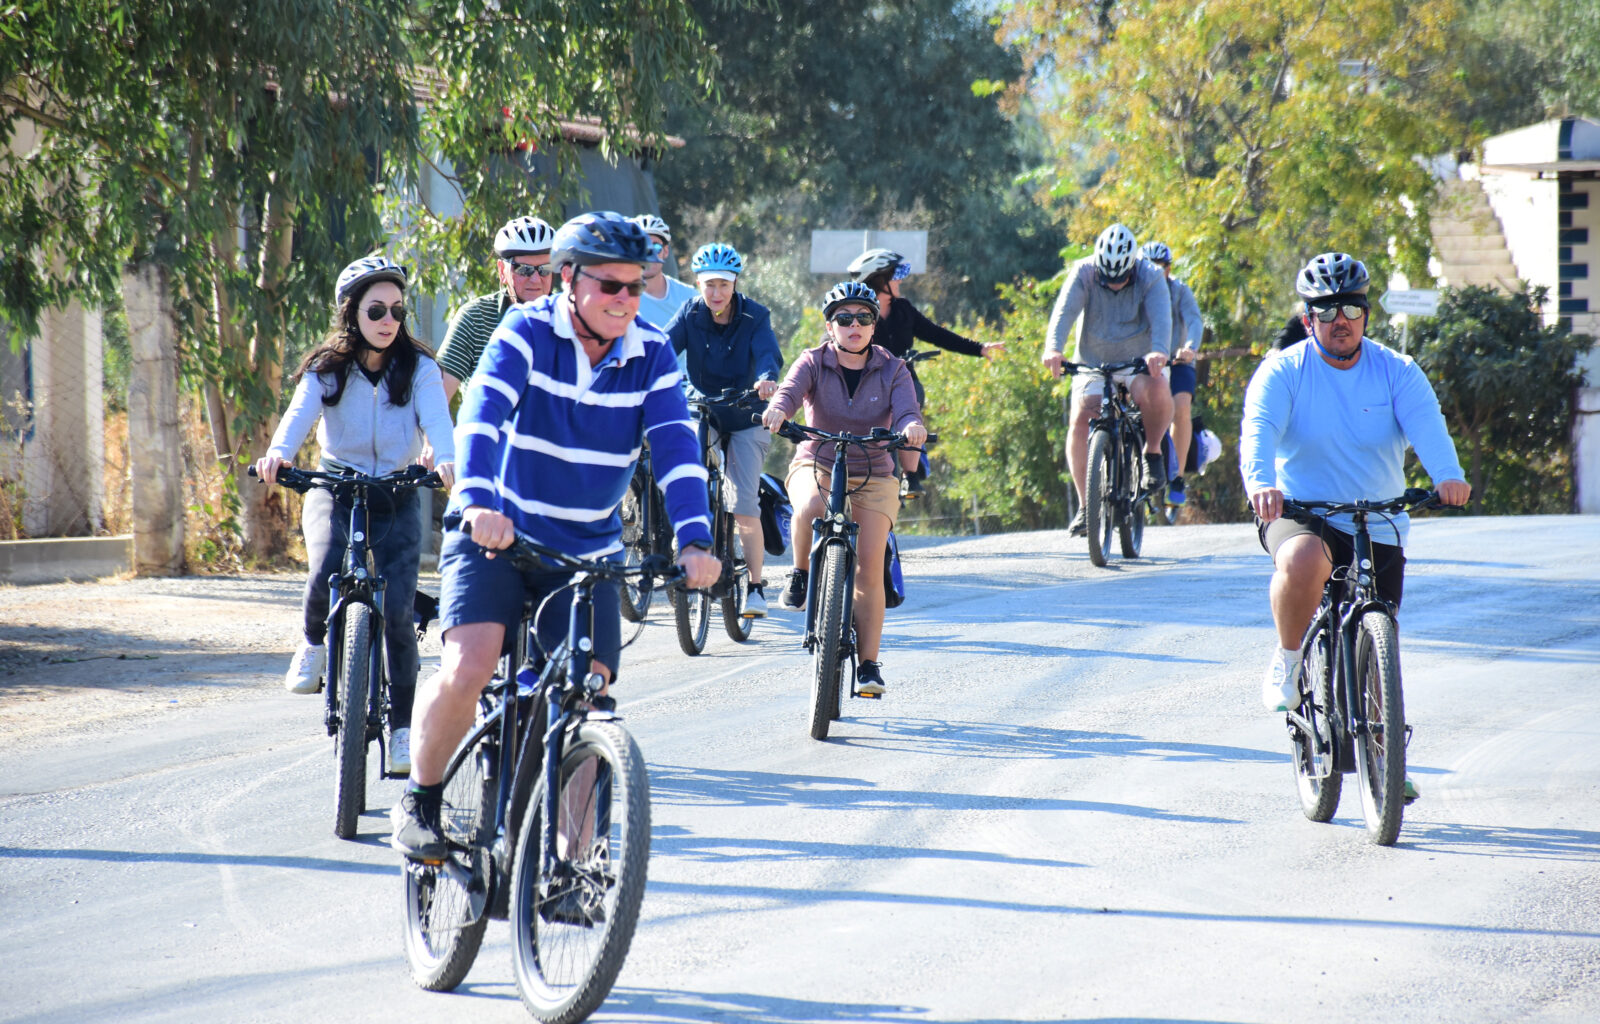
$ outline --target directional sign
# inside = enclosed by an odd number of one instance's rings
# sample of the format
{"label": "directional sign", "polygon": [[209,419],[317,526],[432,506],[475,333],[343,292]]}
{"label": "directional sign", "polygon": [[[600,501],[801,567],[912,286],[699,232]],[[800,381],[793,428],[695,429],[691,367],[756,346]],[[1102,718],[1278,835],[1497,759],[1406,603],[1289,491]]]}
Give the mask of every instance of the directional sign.
{"label": "directional sign", "polygon": [[1404,290],[1392,289],[1385,292],[1379,302],[1388,314],[1406,314],[1424,316],[1433,316],[1437,314],[1439,299],[1439,291],[1435,289],[1416,289]]}

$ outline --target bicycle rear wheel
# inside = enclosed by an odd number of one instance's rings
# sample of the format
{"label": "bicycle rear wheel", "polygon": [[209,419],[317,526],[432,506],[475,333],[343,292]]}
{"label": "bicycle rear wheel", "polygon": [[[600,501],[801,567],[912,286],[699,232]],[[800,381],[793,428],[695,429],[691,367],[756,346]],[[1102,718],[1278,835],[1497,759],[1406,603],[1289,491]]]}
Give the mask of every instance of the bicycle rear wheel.
{"label": "bicycle rear wheel", "polygon": [[487,907],[492,881],[491,845],[497,790],[491,766],[497,763],[498,736],[492,729],[474,742],[466,743],[456,751],[446,771],[441,818],[442,831],[450,845],[450,866],[410,862],[405,863],[406,907],[405,944],[412,977],[418,986],[431,991],[451,991],[466,977],[479,950],[489,917]]}
{"label": "bicycle rear wheel", "polygon": [[[1117,524],[1121,553],[1123,558],[1136,558],[1140,555],[1145,525],[1145,510],[1142,501],[1136,499],[1130,502],[1127,513]],[[1124,440],[1125,466],[1125,484],[1129,492],[1135,495],[1139,494],[1142,465],[1143,438],[1130,433]]]}
{"label": "bicycle rear wheel", "polygon": [[328,682],[336,688],[339,704],[339,724],[335,739],[336,768],[335,779],[335,835],[342,839],[355,837],[359,817],[365,809],[367,773],[367,722],[370,661],[373,654],[372,611],[367,605],[351,602],[344,611],[342,640],[337,677]]}
{"label": "bicycle rear wheel", "polygon": [[544,874],[543,781],[535,788],[518,838],[512,875],[511,914],[514,974],[526,1009],[544,1024],[573,1024],[589,1016],[608,996],[631,943],[646,882],[650,837],[649,787],[643,759],[633,738],[616,723],[591,721],[581,724],[569,737],[559,768],[557,848],[550,859],[555,870]]}
{"label": "bicycle rear wheel", "polygon": [[731,514],[726,514],[725,531],[726,545],[723,549],[731,553],[730,584],[730,594],[720,599],[720,608],[725,630],[730,638],[736,642],[747,642],[752,634],[755,620],[745,616],[750,576],[748,568],[743,558],[735,524]]}
{"label": "bicycle rear wheel", "polygon": [[1355,737],[1357,771],[1361,784],[1363,812],[1370,841],[1379,845],[1392,845],[1397,839],[1403,814],[1406,762],[1405,725],[1395,620],[1380,610],[1364,613],[1356,636],[1354,668],[1357,698],[1365,711],[1366,730]]}
{"label": "bicycle rear wheel", "polygon": [[[647,518],[649,494],[645,488],[649,487],[648,478],[636,474],[619,508],[626,564],[630,569],[639,566],[650,552],[651,538]],[[626,581],[621,587],[621,615],[629,622],[642,622],[648,614],[654,592],[651,582],[646,578]]]}
{"label": "bicycle rear wheel", "polygon": [[1313,732],[1308,734],[1299,725],[1291,725],[1293,763],[1301,805],[1306,818],[1316,822],[1328,822],[1334,817],[1341,796],[1343,775],[1334,767],[1333,700],[1333,685],[1328,631],[1319,624],[1313,624],[1315,632],[1305,646],[1300,686],[1302,695],[1300,714],[1311,723]]}
{"label": "bicycle rear wheel", "polygon": [[846,590],[850,582],[846,564],[847,552],[842,544],[829,543],[822,554],[820,576],[814,588],[816,641],[814,659],[810,725],[810,735],[815,740],[827,739],[830,722],[838,716],[841,697],[843,641],[846,634],[845,609]]}
{"label": "bicycle rear wheel", "polygon": [[1088,450],[1088,461],[1085,502],[1085,522],[1091,563],[1098,567],[1106,566],[1114,519],[1113,496],[1114,468],[1112,457],[1113,439],[1108,430],[1096,430],[1091,435]]}

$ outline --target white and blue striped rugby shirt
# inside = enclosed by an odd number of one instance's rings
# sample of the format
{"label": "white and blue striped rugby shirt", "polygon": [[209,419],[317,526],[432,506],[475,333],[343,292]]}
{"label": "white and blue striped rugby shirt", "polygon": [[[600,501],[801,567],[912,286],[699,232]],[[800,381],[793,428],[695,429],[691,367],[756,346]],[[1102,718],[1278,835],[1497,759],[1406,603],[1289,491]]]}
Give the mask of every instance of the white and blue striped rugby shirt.
{"label": "white and blue striped rugby shirt", "polygon": [[574,333],[564,294],[513,306],[494,332],[465,391],[454,434],[460,464],[450,506],[456,511],[475,505],[501,511],[533,539],[581,558],[597,558],[622,551],[619,508],[644,440],[649,439],[656,474],[679,544],[711,543],[706,471],[700,461],[697,436],[680,387],[680,370],[670,343],[660,331],[637,317],[600,365],[592,367]]}

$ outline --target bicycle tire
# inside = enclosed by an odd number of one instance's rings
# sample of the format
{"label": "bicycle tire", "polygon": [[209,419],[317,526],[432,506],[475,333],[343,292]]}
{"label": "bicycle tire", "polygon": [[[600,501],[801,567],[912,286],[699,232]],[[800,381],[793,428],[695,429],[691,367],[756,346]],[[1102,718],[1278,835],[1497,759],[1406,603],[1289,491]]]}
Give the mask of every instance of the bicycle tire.
{"label": "bicycle tire", "polygon": [[[642,488],[639,477],[635,475],[619,507],[626,566],[636,569],[651,552],[651,538],[647,520],[648,492]],[[626,582],[620,588],[622,617],[629,622],[638,623],[646,618],[655,592],[649,580],[641,579],[636,582]]]}
{"label": "bicycle tire", "polygon": [[677,589],[672,592],[671,600],[674,616],[677,638],[681,649],[686,655],[695,656],[703,652],[708,638],[712,600],[708,592],[697,590]]}
{"label": "bicycle tire", "polygon": [[[1145,523],[1144,501],[1136,497],[1129,504],[1128,513],[1116,523],[1121,554],[1123,558],[1138,558],[1141,552]],[[1142,467],[1142,440],[1133,436],[1124,437],[1124,451],[1126,455],[1125,485],[1131,494],[1138,496]]]}
{"label": "bicycle tire", "polygon": [[1114,519],[1111,506],[1114,470],[1112,456],[1113,438],[1109,431],[1097,430],[1092,433],[1089,444],[1085,504],[1085,523],[1087,530],[1090,562],[1097,567],[1106,567]]}
{"label": "bicycle tire", "polygon": [[849,581],[846,563],[846,552],[840,544],[828,544],[822,554],[820,574],[813,594],[817,602],[815,617],[816,631],[810,724],[810,736],[817,741],[827,739],[830,722],[837,717],[841,696],[842,672],[842,649],[846,628],[844,617],[846,591]]}
{"label": "bicycle tire", "polygon": [[542,776],[529,803],[517,842],[512,874],[511,913],[513,964],[518,991],[529,1014],[545,1024],[574,1024],[592,1014],[608,996],[629,950],[646,884],[650,838],[650,799],[644,761],[633,738],[618,723],[587,721],[568,736],[560,763],[562,834],[573,837],[594,826],[581,860],[575,864],[562,856],[555,863],[574,874],[543,878],[544,845]]}
{"label": "bicycle tire", "polygon": [[1361,785],[1363,813],[1369,840],[1377,845],[1390,846],[1397,840],[1403,815],[1406,762],[1404,709],[1401,687],[1397,630],[1394,620],[1383,611],[1368,611],[1362,615],[1356,637],[1354,667],[1357,699],[1363,702],[1367,728],[1355,738],[1357,770]]}
{"label": "bicycle tire", "polygon": [[748,567],[743,558],[735,523],[731,514],[726,514],[725,535],[728,540],[727,549],[732,552],[731,593],[720,600],[720,608],[725,631],[732,640],[739,643],[748,642],[752,634],[755,620],[745,617],[750,576]]}
{"label": "bicycle tire", "polygon": [[1326,823],[1334,817],[1341,797],[1343,776],[1333,765],[1333,716],[1335,712],[1328,630],[1319,624],[1313,626],[1315,634],[1307,637],[1302,660],[1301,689],[1302,695],[1301,712],[1312,724],[1326,748],[1325,757],[1329,770],[1319,779],[1312,772],[1314,738],[1296,729],[1292,741],[1294,766],[1299,797],[1305,817],[1314,822]]}
{"label": "bicycle tire", "polygon": [[413,981],[427,991],[452,991],[465,978],[476,959],[490,915],[488,909],[492,880],[491,843],[498,787],[485,770],[485,759],[494,757],[499,734],[492,729],[455,752],[445,774],[441,819],[442,830],[451,846],[450,857],[486,889],[475,894],[438,866],[408,862],[405,867],[406,907],[405,945]]}
{"label": "bicycle tire", "polygon": [[339,724],[335,738],[335,835],[342,839],[351,839],[356,835],[359,818],[365,809],[368,741],[367,734],[368,684],[373,641],[371,608],[363,604],[351,602],[344,611],[338,678],[328,682],[336,686],[339,703]]}

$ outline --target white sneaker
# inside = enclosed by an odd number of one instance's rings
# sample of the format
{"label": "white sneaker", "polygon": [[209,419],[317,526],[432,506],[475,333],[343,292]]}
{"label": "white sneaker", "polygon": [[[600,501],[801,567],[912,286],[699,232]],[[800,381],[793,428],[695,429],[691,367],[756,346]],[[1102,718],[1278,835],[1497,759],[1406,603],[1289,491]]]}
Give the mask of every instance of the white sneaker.
{"label": "white sneaker", "polygon": [[1289,651],[1277,648],[1264,676],[1262,691],[1263,706],[1270,712],[1285,712],[1299,704],[1298,678],[1302,665],[1299,651]]}
{"label": "white sneaker", "polygon": [[321,690],[327,657],[326,645],[315,645],[303,640],[301,645],[294,656],[284,682],[285,689],[289,692],[297,694],[315,694]]}
{"label": "white sneaker", "polygon": [[388,754],[388,762],[389,772],[410,774],[411,762],[409,744],[409,727],[403,727],[393,730],[390,739]]}
{"label": "white sneaker", "polygon": [[768,604],[760,587],[755,587],[748,590],[745,609],[742,614],[744,618],[766,618],[768,613]]}

